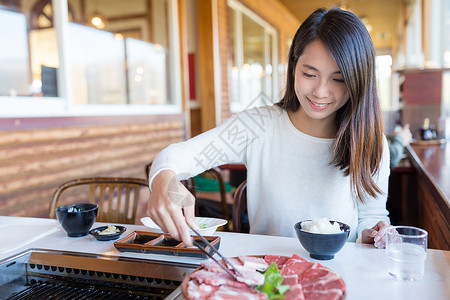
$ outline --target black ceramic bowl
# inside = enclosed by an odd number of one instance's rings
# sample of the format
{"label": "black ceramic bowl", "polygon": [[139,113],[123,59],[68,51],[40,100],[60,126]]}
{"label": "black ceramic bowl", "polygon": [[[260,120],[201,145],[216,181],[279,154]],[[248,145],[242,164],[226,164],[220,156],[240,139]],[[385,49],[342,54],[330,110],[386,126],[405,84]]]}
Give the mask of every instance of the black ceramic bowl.
{"label": "black ceramic bowl", "polygon": [[56,210],[56,214],[57,218],[61,225],[67,233],[69,237],[79,237],[84,236],[88,234],[90,229],[94,223],[96,219],[98,211],[98,206],[95,204],[90,204],[86,203],[84,204],[74,204],[58,207]]}
{"label": "black ceramic bowl", "polygon": [[[350,227],[346,224],[338,222],[342,231],[340,233],[328,234],[324,234],[312,233],[302,230],[301,223],[311,220],[307,220],[296,223],[294,227],[298,238],[303,247],[310,253],[310,257],[315,259],[322,260],[326,260],[333,259],[335,254],[343,247],[347,240],[350,232]],[[336,221],[330,221],[332,224]]]}
{"label": "black ceramic bowl", "polygon": [[123,233],[127,230],[126,227],[117,225],[113,225],[119,230],[119,232],[111,234],[103,234],[105,235],[99,234],[99,233],[106,229],[107,229],[108,226],[104,226],[98,227],[89,231],[90,234],[100,241],[108,241],[118,239],[121,235]]}

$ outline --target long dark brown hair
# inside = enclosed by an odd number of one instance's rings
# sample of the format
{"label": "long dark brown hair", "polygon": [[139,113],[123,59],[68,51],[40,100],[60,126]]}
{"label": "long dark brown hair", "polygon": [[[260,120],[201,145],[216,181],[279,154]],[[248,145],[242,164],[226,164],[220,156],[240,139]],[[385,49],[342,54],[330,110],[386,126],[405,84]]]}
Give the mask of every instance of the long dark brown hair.
{"label": "long dark brown hair", "polygon": [[289,53],[286,91],[284,97],[277,105],[287,111],[296,111],[301,107],[294,88],[296,65],[306,46],[316,40],[320,40],[328,50],[340,69],[349,93],[349,101],[337,111],[336,124],[338,129],[331,164],[341,169],[346,176],[350,176],[352,190],[363,204],[367,195],[374,197],[382,192],[371,177],[378,171],[383,151],[383,124],[376,92],[375,59],[375,52],[372,40],[362,21],[353,13],[336,8],[329,9],[318,9],[303,22],[296,33]]}

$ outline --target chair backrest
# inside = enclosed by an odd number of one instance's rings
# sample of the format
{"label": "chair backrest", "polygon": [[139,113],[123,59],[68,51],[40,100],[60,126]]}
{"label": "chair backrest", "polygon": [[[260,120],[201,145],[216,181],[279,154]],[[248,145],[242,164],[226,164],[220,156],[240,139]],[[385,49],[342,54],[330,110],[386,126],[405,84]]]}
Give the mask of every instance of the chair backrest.
{"label": "chair backrest", "polygon": [[242,213],[243,213],[247,203],[247,180],[245,180],[239,185],[234,194],[233,210],[232,215],[233,231],[236,232],[242,232],[243,227],[242,220]]}
{"label": "chair backrest", "polygon": [[101,222],[112,222],[126,224],[134,224],[138,205],[141,188],[148,189],[148,181],[143,179],[137,178],[107,177],[93,177],[91,178],[85,178],[75,179],[64,183],[58,187],[53,197],[48,214],[49,218],[56,218],[56,210],[59,201],[62,197],[63,193],[70,189],[74,190],[75,187],[82,186],[89,188],[89,203],[97,204],[99,208],[96,221]]}

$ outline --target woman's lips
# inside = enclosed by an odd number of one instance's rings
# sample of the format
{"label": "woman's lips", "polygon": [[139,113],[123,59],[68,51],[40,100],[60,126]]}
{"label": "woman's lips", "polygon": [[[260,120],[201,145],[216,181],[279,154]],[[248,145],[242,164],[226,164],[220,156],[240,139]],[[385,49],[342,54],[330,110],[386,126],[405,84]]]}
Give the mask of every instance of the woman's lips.
{"label": "woman's lips", "polygon": [[331,103],[320,103],[313,101],[308,98],[307,98],[311,107],[316,110],[320,110],[319,111],[326,109]]}

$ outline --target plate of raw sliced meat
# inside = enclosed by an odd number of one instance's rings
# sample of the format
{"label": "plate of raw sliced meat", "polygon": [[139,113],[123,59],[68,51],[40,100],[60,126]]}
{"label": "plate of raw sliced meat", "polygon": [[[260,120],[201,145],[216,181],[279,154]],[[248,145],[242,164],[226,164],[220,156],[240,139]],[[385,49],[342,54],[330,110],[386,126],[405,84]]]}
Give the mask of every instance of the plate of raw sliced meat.
{"label": "plate of raw sliced meat", "polygon": [[229,275],[213,261],[203,262],[200,267],[185,278],[182,284],[183,297],[190,300],[211,299],[269,299],[282,298],[286,300],[320,299],[333,300],[345,299],[346,291],[345,283],[338,274],[318,263],[311,262],[295,254],[291,257],[271,255],[259,256],[240,256],[227,259],[243,274],[236,279]]}

